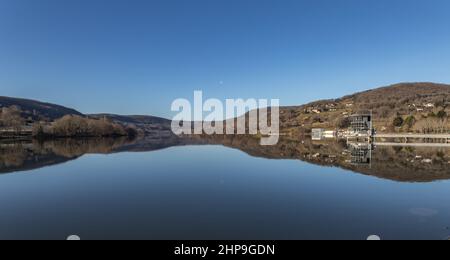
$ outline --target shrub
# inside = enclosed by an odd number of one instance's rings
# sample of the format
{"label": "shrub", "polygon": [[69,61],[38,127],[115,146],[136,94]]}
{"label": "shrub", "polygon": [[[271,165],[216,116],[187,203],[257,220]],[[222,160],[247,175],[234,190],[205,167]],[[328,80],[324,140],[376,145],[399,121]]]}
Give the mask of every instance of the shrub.
{"label": "shrub", "polygon": [[347,117],[340,119],[338,123],[338,128],[345,129],[350,127],[351,126],[351,122],[349,118]]}
{"label": "shrub", "polygon": [[402,117],[396,117],[393,122],[393,125],[396,127],[402,127],[404,123],[404,121]]}
{"label": "shrub", "polygon": [[442,110],[438,112],[437,117],[441,119],[447,118],[447,113],[443,110]]}
{"label": "shrub", "polygon": [[33,126],[32,132],[32,136],[39,139],[43,138],[47,135],[44,129],[44,126],[40,123],[35,123]]}
{"label": "shrub", "polygon": [[130,127],[130,126],[126,128],[126,130],[128,137],[133,138],[137,137],[138,136],[138,132],[136,128],[134,127]]}
{"label": "shrub", "polygon": [[405,122],[404,123],[409,127],[407,128],[412,128],[416,122],[416,120],[414,116],[408,116],[405,120]]}

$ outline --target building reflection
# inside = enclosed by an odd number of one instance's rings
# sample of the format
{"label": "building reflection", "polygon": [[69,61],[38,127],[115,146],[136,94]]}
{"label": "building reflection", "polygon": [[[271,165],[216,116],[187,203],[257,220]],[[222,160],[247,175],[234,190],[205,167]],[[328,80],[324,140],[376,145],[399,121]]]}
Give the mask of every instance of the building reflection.
{"label": "building reflection", "polygon": [[374,146],[370,143],[356,143],[348,142],[348,147],[350,151],[351,157],[351,163],[356,166],[361,165],[368,165],[370,166],[372,162],[372,151],[374,150]]}

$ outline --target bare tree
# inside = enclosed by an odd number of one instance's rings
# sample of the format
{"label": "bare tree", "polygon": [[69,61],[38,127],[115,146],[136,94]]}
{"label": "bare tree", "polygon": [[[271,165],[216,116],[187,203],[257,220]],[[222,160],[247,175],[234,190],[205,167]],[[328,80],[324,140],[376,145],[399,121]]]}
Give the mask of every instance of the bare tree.
{"label": "bare tree", "polygon": [[414,129],[415,131],[427,134],[432,133],[447,133],[450,129],[449,122],[447,118],[443,119],[441,119],[434,117],[428,117],[430,118],[425,118],[419,121],[414,125]]}
{"label": "bare tree", "polygon": [[25,123],[25,119],[21,116],[22,112],[19,107],[15,106],[10,106],[12,107],[6,107],[2,108],[1,114],[0,117],[0,122],[2,126],[12,128],[14,132],[18,132],[17,133],[21,132],[22,128],[23,127]]}
{"label": "bare tree", "polygon": [[116,136],[126,136],[127,132],[124,126],[112,122],[106,118],[98,119],[91,119],[78,116],[69,115],[57,120],[53,123],[52,130],[52,135],[62,137],[93,137]]}

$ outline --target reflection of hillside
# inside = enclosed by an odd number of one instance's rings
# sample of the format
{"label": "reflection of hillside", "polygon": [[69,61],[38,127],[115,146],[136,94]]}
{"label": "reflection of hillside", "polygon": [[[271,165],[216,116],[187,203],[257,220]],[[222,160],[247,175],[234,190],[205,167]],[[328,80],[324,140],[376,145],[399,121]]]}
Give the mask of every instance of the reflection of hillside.
{"label": "reflection of hillside", "polygon": [[4,146],[0,147],[0,166],[1,168],[12,167],[18,167],[24,164],[24,160],[25,161],[27,157],[27,153],[26,151],[21,145],[17,144],[18,145],[14,145]]}
{"label": "reflection of hillside", "polygon": [[373,161],[370,169],[354,169],[357,171],[362,173],[392,180],[414,182],[426,182],[430,181],[450,179],[450,149],[446,148],[423,148],[381,147],[377,147],[374,152],[373,157]]}
{"label": "reflection of hillside", "polygon": [[70,139],[66,138],[44,141],[43,142],[33,141],[10,143],[0,143],[0,173],[6,173],[18,171],[25,171],[62,163],[71,160],[76,159],[85,154],[106,154],[124,152],[128,151],[135,152],[154,151],[174,146],[178,146],[192,144],[201,144],[202,142],[198,140],[188,139],[183,139],[169,134],[165,133],[160,135],[143,137],[135,140],[131,140],[125,137],[121,138],[98,138]]}
{"label": "reflection of hillside", "polygon": [[29,170],[51,165],[62,163],[71,160],[75,159],[87,153],[111,153],[117,148],[130,142],[130,141],[125,138],[103,138],[99,139],[59,139],[43,142],[34,141],[5,144],[0,144],[0,173]]}
{"label": "reflection of hillside", "polygon": [[189,137],[181,138],[171,134],[165,134],[162,136],[148,136],[140,138],[132,143],[128,143],[114,149],[114,152],[146,152],[159,150],[171,147],[179,146],[192,145],[198,145],[205,144],[208,142],[200,138],[191,138]]}
{"label": "reflection of hillside", "polygon": [[261,157],[271,159],[296,159],[324,166],[330,166],[339,167],[364,174],[397,181],[412,182],[426,182],[440,180],[450,179],[450,170],[449,166],[450,158],[450,149],[446,148],[428,148],[376,147],[372,153],[372,160],[370,164],[366,165],[356,165],[351,162],[351,153],[345,142],[336,142],[338,141],[314,143],[306,137],[304,141],[299,141],[287,139],[281,139],[277,146],[260,146],[258,139],[240,136],[221,136],[219,137],[205,137],[211,143],[220,144],[241,150],[252,156]]}
{"label": "reflection of hillside", "polygon": [[11,172],[20,171],[30,170],[43,167],[48,165],[52,165],[62,163],[77,157],[66,157],[55,153],[51,151],[47,151],[43,149],[36,149],[34,143],[19,143],[15,144],[0,144],[0,173],[7,173]]}
{"label": "reflection of hillside", "polygon": [[34,142],[33,149],[41,152],[50,152],[55,154],[61,156],[69,158],[78,157],[85,154],[90,154],[94,153],[99,154],[105,154],[112,153],[116,149],[126,144],[134,142],[124,137],[121,138],[99,138],[77,139],[58,139],[49,141],[41,142]]}
{"label": "reflection of hillside", "polygon": [[338,167],[364,174],[397,181],[412,182],[425,182],[439,180],[450,179],[450,149],[442,148],[423,148],[377,147],[371,152],[371,164],[354,164],[354,153],[348,148],[346,143],[337,141],[313,143],[310,138],[306,138],[302,141],[282,138],[276,146],[261,146],[259,139],[246,136],[200,136],[180,138],[169,134],[155,136],[150,136],[136,140],[129,140],[125,138],[79,139],[61,139],[39,143],[35,142],[6,144],[0,144],[0,173],[28,170],[61,163],[77,158],[85,154],[96,153],[104,154],[131,151],[132,152],[144,152],[153,151],[175,146],[213,144],[238,149],[252,156],[270,159],[287,159],[300,160],[319,165]]}

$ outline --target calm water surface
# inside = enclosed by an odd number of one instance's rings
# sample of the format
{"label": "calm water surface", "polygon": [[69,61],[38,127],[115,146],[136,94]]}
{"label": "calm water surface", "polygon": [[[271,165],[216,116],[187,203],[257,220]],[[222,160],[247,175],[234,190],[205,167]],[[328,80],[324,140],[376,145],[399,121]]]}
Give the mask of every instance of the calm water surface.
{"label": "calm water surface", "polygon": [[297,160],[278,160],[253,157],[239,150],[217,145],[193,146],[189,145],[148,152],[127,152],[112,154],[87,154],[72,160],[46,167],[0,175],[0,239],[64,239],[73,233],[84,239],[364,239],[375,233],[385,239],[444,239],[450,235],[450,180],[440,180],[429,182],[400,182],[357,173],[337,167],[320,166]]}

